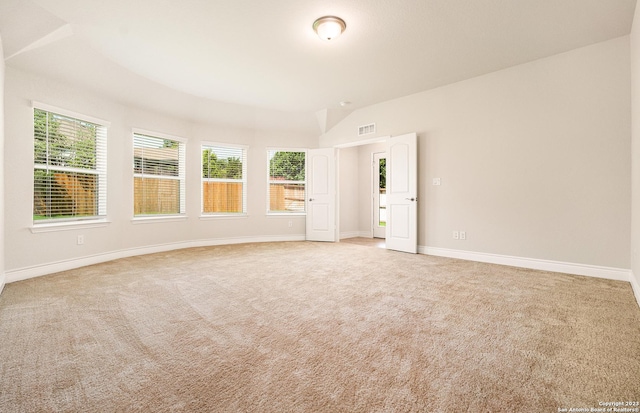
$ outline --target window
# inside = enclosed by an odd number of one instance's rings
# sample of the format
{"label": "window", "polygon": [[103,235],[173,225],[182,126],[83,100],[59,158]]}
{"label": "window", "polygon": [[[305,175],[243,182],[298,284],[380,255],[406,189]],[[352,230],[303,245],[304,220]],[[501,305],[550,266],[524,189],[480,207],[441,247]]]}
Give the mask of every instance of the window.
{"label": "window", "polygon": [[156,133],[149,133],[141,131],[134,131],[133,139],[134,145],[134,217],[146,216],[179,215],[185,213],[185,143],[178,138],[160,136]]}
{"label": "window", "polygon": [[269,175],[268,188],[268,196],[269,200],[268,213],[305,213],[305,189],[306,185],[305,170],[306,151],[290,151],[268,150],[268,171]]}
{"label": "window", "polygon": [[204,144],[202,148],[202,214],[246,214],[247,183],[247,148],[242,146],[219,144]]}
{"label": "window", "polygon": [[34,104],[34,181],[33,218],[34,224],[104,218],[106,214],[106,149],[107,123],[40,104]]}

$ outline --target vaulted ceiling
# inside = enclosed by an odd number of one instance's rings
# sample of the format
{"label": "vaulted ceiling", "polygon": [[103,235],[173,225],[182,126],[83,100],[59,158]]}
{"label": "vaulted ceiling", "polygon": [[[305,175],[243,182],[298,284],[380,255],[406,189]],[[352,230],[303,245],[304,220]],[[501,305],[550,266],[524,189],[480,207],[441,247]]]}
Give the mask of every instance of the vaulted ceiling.
{"label": "vaulted ceiling", "polygon": [[[86,87],[104,95],[129,104],[176,112],[192,118],[222,118],[230,122],[259,117],[310,128],[316,113],[325,110],[345,114],[357,108],[411,94],[624,35],[630,32],[636,0],[213,0],[0,0],[0,31],[7,66]],[[311,29],[315,19],[328,13],[345,19],[347,27],[342,36],[329,42],[320,40]],[[347,107],[339,106],[342,101],[352,102]]]}

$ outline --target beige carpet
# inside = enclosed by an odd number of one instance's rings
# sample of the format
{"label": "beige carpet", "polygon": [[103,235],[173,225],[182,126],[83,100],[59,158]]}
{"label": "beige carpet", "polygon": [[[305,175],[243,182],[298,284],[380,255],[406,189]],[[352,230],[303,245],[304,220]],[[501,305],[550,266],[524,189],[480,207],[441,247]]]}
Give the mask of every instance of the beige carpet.
{"label": "beige carpet", "polygon": [[394,252],[360,245],[296,242],[198,248],[130,258],[7,285],[0,299],[0,412],[151,412],[178,411],[201,412],[556,412],[563,408],[596,408],[600,402],[640,401],[640,310],[627,283]]}

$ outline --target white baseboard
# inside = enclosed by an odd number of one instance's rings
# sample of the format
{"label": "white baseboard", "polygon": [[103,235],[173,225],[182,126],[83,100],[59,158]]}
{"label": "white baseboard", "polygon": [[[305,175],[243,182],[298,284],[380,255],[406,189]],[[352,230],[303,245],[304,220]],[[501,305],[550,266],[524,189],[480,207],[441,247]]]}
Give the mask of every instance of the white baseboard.
{"label": "white baseboard", "polygon": [[1,294],[4,288],[6,281],[6,276],[5,272],[0,269],[0,294]]}
{"label": "white baseboard", "polygon": [[617,268],[554,261],[501,255],[449,249],[433,247],[429,247],[419,246],[419,252],[423,254],[453,258],[525,268],[595,277],[628,282],[633,278],[630,270]]}
{"label": "white baseboard", "polygon": [[354,238],[357,237],[372,238],[371,232],[367,231],[349,231],[347,232],[341,232],[340,235],[340,239]]}
{"label": "white baseboard", "polygon": [[640,307],[640,284],[638,280],[633,272],[631,272],[630,277],[630,282],[637,302]]}
{"label": "white baseboard", "polygon": [[305,235],[295,235],[293,236],[275,236],[241,237],[225,238],[198,240],[148,246],[115,251],[39,265],[7,271],[4,275],[7,283],[20,281],[36,277],[109,261],[122,258],[187,248],[196,247],[250,243],[294,241],[305,241]]}

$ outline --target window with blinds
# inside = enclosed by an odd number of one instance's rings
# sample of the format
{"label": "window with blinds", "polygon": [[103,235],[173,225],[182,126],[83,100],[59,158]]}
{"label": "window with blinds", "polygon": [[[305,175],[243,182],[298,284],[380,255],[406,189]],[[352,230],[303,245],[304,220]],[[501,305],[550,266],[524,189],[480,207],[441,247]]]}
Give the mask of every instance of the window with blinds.
{"label": "window with blinds", "polygon": [[106,167],[107,125],[81,119],[82,114],[75,117],[56,113],[48,108],[34,107],[34,179],[33,218],[34,224],[62,221],[71,221],[102,218],[106,216]]}
{"label": "window with blinds", "polygon": [[202,214],[246,214],[247,187],[247,147],[222,144],[204,144],[202,148]]}
{"label": "window with blinds", "polygon": [[134,131],[133,137],[134,155],[134,217],[145,216],[180,215],[185,213],[185,143],[177,138],[166,137],[140,131]]}
{"label": "window with blinds", "polygon": [[268,213],[305,213],[305,197],[306,185],[305,170],[306,152],[302,151],[290,151],[268,150]]}

